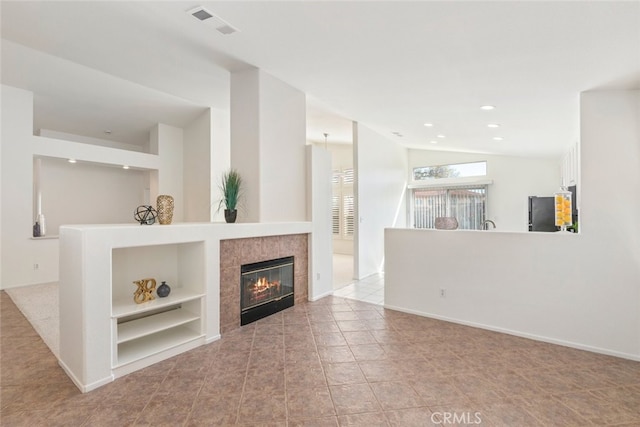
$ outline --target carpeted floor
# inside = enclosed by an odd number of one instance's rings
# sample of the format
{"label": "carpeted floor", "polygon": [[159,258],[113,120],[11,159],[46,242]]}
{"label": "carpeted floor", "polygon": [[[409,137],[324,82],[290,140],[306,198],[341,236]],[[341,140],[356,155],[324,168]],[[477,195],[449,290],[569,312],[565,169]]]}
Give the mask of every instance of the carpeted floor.
{"label": "carpeted floor", "polygon": [[59,304],[58,283],[43,284],[7,289],[6,292],[14,303],[30,323],[56,357],[59,357]]}

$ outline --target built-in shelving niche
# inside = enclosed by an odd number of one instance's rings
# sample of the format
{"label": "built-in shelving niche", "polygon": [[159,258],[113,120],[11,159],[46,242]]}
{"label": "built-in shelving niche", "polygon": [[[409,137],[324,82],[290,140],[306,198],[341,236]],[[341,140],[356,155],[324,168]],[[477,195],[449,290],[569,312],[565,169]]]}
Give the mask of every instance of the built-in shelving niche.
{"label": "built-in shelving niche", "polygon": [[[204,242],[185,243],[112,249],[112,308],[113,352],[112,365],[115,370],[126,366],[204,337],[205,271]],[[172,288],[169,297],[161,298],[154,292],[155,299],[141,304],[136,304],[132,298],[137,286],[132,282],[145,278],[155,278],[158,287],[165,280]]]}

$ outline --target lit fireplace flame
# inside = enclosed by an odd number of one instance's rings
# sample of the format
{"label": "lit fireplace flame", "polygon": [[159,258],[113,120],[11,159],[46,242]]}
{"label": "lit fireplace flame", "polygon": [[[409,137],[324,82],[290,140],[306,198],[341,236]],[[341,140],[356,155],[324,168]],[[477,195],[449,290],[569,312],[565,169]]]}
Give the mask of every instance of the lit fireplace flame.
{"label": "lit fireplace flame", "polygon": [[280,281],[276,281],[270,282],[265,277],[261,277],[252,285],[253,293],[257,295],[270,291],[273,288],[278,291],[280,290]]}

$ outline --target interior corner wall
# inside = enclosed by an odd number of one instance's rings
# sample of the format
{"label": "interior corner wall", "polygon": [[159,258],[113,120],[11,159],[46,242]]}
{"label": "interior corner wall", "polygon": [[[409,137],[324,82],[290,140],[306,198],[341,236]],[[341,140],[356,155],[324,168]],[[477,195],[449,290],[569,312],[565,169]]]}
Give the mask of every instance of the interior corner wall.
{"label": "interior corner wall", "polygon": [[260,222],[260,152],[263,148],[260,143],[259,85],[258,70],[251,69],[231,73],[230,84],[231,95],[230,106],[230,136],[231,140],[230,155],[230,162],[231,168],[235,169],[241,174],[244,184],[242,199],[238,211],[238,222]]}
{"label": "interior corner wall", "polygon": [[354,155],[356,214],[355,253],[355,274],[358,279],[383,271],[384,265],[384,229],[391,227],[406,227],[406,201],[405,197],[407,182],[408,154],[406,149],[359,123],[354,123]]}
{"label": "interior corner wall", "polygon": [[240,220],[246,222],[294,221],[303,221],[307,218],[305,141],[306,131],[306,105],[305,94],[256,68],[231,74],[231,166],[241,173],[245,186],[243,209],[238,210]]}
{"label": "interior corner wall", "polygon": [[493,220],[500,231],[528,231],[528,196],[551,196],[560,189],[561,181],[559,164],[561,158],[534,158],[467,153],[445,151],[409,149],[408,153],[409,159],[408,179],[411,180],[413,168],[426,166],[487,161],[487,178],[494,182],[488,187],[487,219]]}
{"label": "interior corner wall", "polygon": [[[58,252],[58,241],[54,239],[38,240],[31,239],[34,218],[33,193],[33,93],[23,90],[1,85],[1,128],[2,174],[1,178],[2,194],[2,233],[0,237],[2,241],[2,276],[0,282],[0,288],[5,289],[18,286],[57,280],[58,272],[57,258]],[[34,264],[38,264],[38,269],[34,268]]]}
{"label": "interior corner wall", "polygon": [[264,72],[260,72],[260,146],[260,175],[261,179],[260,208],[262,222],[285,221],[305,221],[307,217],[306,194],[306,101],[305,94]]}
{"label": "interior corner wall", "polygon": [[208,108],[205,112],[184,128],[184,158],[183,168],[184,222],[203,222],[210,221],[212,204],[211,173],[211,166],[210,162],[212,147],[212,110]]}
{"label": "interior corner wall", "polygon": [[212,207],[209,221],[224,222],[224,214],[222,209],[219,209],[219,202],[221,198],[221,192],[220,187],[222,174],[230,168],[230,143],[230,110],[212,109],[212,126],[211,145],[212,145],[210,161],[211,167],[211,193]]}
{"label": "interior corner wall", "polygon": [[332,193],[331,176],[332,171],[330,153],[313,145],[308,145],[306,149],[308,178],[307,199],[309,216],[308,220],[312,222],[313,229],[310,238],[310,256],[312,261],[309,265],[309,300],[314,301],[331,294],[333,290],[332,227],[331,202]]}
{"label": "interior corner wall", "polygon": [[[2,145],[3,135],[0,135],[0,236],[4,235],[3,231],[3,212],[2,208],[3,200],[3,188],[1,184],[4,181],[2,171],[3,171],[2,162]],[[3,246],[2,238],[0,237],[0,290],[2,289],[3,265],[3,254],[2,250]],[[0,98],[0,104],[3,102]],[[2,114],[1,110],[0,114]],[[2,125],[0,122],[0,126]]]}
{"label": "interior corner wall", "polygon": [[157,196],[162,194],[171,195],[174,199],[174,212],[172,222],[184,222],[184,217],[183,172],[183,161],[184,157],[183,150],[183,129],[160,123],[150,131],[150,143],[152,153],[158,154],[159,162],[159,168],[151,174],[150,203],[155,207]]}

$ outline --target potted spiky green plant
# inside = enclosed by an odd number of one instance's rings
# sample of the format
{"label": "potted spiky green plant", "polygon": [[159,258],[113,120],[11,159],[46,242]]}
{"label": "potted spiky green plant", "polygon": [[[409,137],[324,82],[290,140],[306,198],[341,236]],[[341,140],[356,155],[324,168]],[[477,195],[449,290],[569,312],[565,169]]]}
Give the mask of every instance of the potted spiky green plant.
{"label": "potted spiky green plant", "polygon": [[228,223],[235,223],[237,216],[237,209],[242,190],[242,178],[237,170],[231,169],[223,174],[220,187],[222,192],[222,198],[219,204],[219,209],[224,206],[225,221]]}

